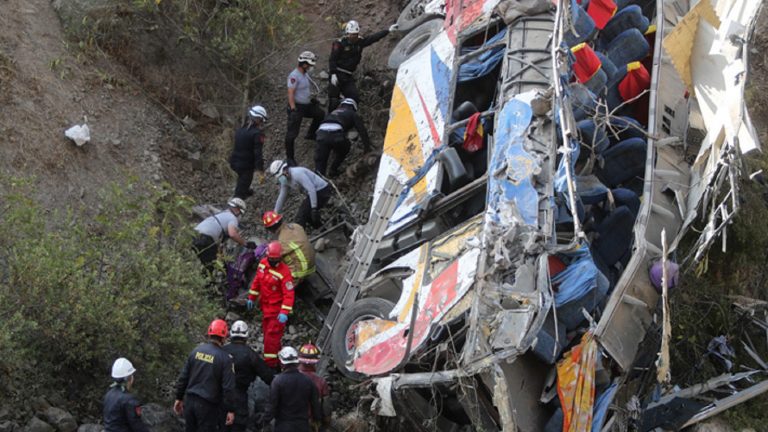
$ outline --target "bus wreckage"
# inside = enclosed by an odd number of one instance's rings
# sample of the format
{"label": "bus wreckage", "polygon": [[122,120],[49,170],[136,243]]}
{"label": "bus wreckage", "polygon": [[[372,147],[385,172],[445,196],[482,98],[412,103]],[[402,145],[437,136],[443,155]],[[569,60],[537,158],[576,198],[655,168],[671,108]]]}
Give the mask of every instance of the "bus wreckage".
{"label": "bus wreckage", "polygon": [[[355,231],[348,254],[348,265],[318,340],[343,375],[373,382],[376,414],[397,418],[409,430],[601,431],[633,424],[638,430],[668,430],[692,423],[766,390],[765,381],[707,404],[679,404],[683,400],[734,383],[754,382],[763,372],[724,375],[693,389],[663,394],[651,402],[638,393],[638,370],[655,363],[660,383],[668,376],[669,319],[665,295],[677,276],[676,256],[684,269],[696,265],[718,236],[725,240],[725,230],[738,210],[742,155],[760,147],[743,101],[750,35],[761,3],[732,0],[615,0],[415,1],[406,8],[412,27],[389,58],[397,76],[369,221]],[[704,227],[690,251],[679,250],[680,240],[694,223]]]}

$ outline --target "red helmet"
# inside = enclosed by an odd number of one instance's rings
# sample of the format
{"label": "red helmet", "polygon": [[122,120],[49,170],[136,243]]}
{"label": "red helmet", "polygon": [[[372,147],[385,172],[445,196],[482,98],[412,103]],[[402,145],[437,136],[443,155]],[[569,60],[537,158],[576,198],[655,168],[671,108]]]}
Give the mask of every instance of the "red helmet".
{"label": "red helmet", "polygon": [[267,257],[270,258],[276,259],[281,258],[282,254],[282,248],[280,242],[276,241],[275,241],[268,243],[267,250]]}
{"label": "red helmet", "polygon": [[207,334],[210,336],[217,336],[222,338],[226,338],[228,334],[228,327],[227,322],[221,319],[213,320],[209,326]]}
{"label": "red helmet", "polygon": [[302,346],[299,351],[299,362],[303,364],[315,364],[319,361],[320,355],[320,351],[317,346],[310,342]]}
{"label": "red helmet", "polygon": [[282,219],[282,215],[270,210],[265,212],[263,216],[262,220],[264,227],[269,228],[279,223]]}

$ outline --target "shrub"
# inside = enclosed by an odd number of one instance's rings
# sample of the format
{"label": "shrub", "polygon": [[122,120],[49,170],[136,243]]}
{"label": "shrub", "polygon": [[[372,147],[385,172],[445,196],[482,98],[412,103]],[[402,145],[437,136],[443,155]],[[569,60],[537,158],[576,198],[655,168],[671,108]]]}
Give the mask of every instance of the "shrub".
{"label": "shrub", "polygon": [[109,381],[109,370],[114,359],[121,356],[129,358],[137,369],[137,391],[147,400],[157,400],[163,389],[174,380],[183,359],[216,311],[204,290],[205,282],[200,272],[200,266],[190,248],[191,231],[186,222],[190,200],[166,188],[141,187],[136,183],[109,186],[103,192],[100,208],[74,209],[46,216],[39,205],[27,196],[27,183],[14,180],[5,182],[0,195],[0,359],[0,405],[18,404],[35,395],[60,394],[90,411],[96,407]]}

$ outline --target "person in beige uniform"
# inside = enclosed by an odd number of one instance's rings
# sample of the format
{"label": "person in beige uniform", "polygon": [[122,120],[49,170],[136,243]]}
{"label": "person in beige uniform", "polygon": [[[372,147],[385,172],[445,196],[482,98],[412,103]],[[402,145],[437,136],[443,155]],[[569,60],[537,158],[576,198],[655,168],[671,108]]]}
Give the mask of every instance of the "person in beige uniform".
{"label": "person in beige uniform", "polygon": [[262,220],[266,229],[272,233],[281,244],[283,252],[283,262],[287,264],[296,283],[315,272],[315,252],[304,229],[301,225],[294,223],[282,223],[282,215],[272,211],[268,211],[264,213]]}

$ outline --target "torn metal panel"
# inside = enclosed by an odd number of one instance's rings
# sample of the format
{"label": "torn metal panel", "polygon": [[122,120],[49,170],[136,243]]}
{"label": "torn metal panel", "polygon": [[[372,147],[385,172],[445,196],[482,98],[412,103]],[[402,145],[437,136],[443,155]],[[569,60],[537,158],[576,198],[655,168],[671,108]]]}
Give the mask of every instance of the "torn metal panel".
{"label": "torn metal panel", "polygon": [[768,379],[725,398],[717,400],[689,419],[682,427],[687,427],[714,416],[726,410],[763,394],[768,390]]}
{"label": "torn metal panel", "polygon": [[394,376],[388,376],[386,377],[375,379],[376,387],[376,392],[378,397],[372,405],[371,408],[377,415],[390,417],[394,417],[397,415],[392,398],[392,383],[394,379]]}

